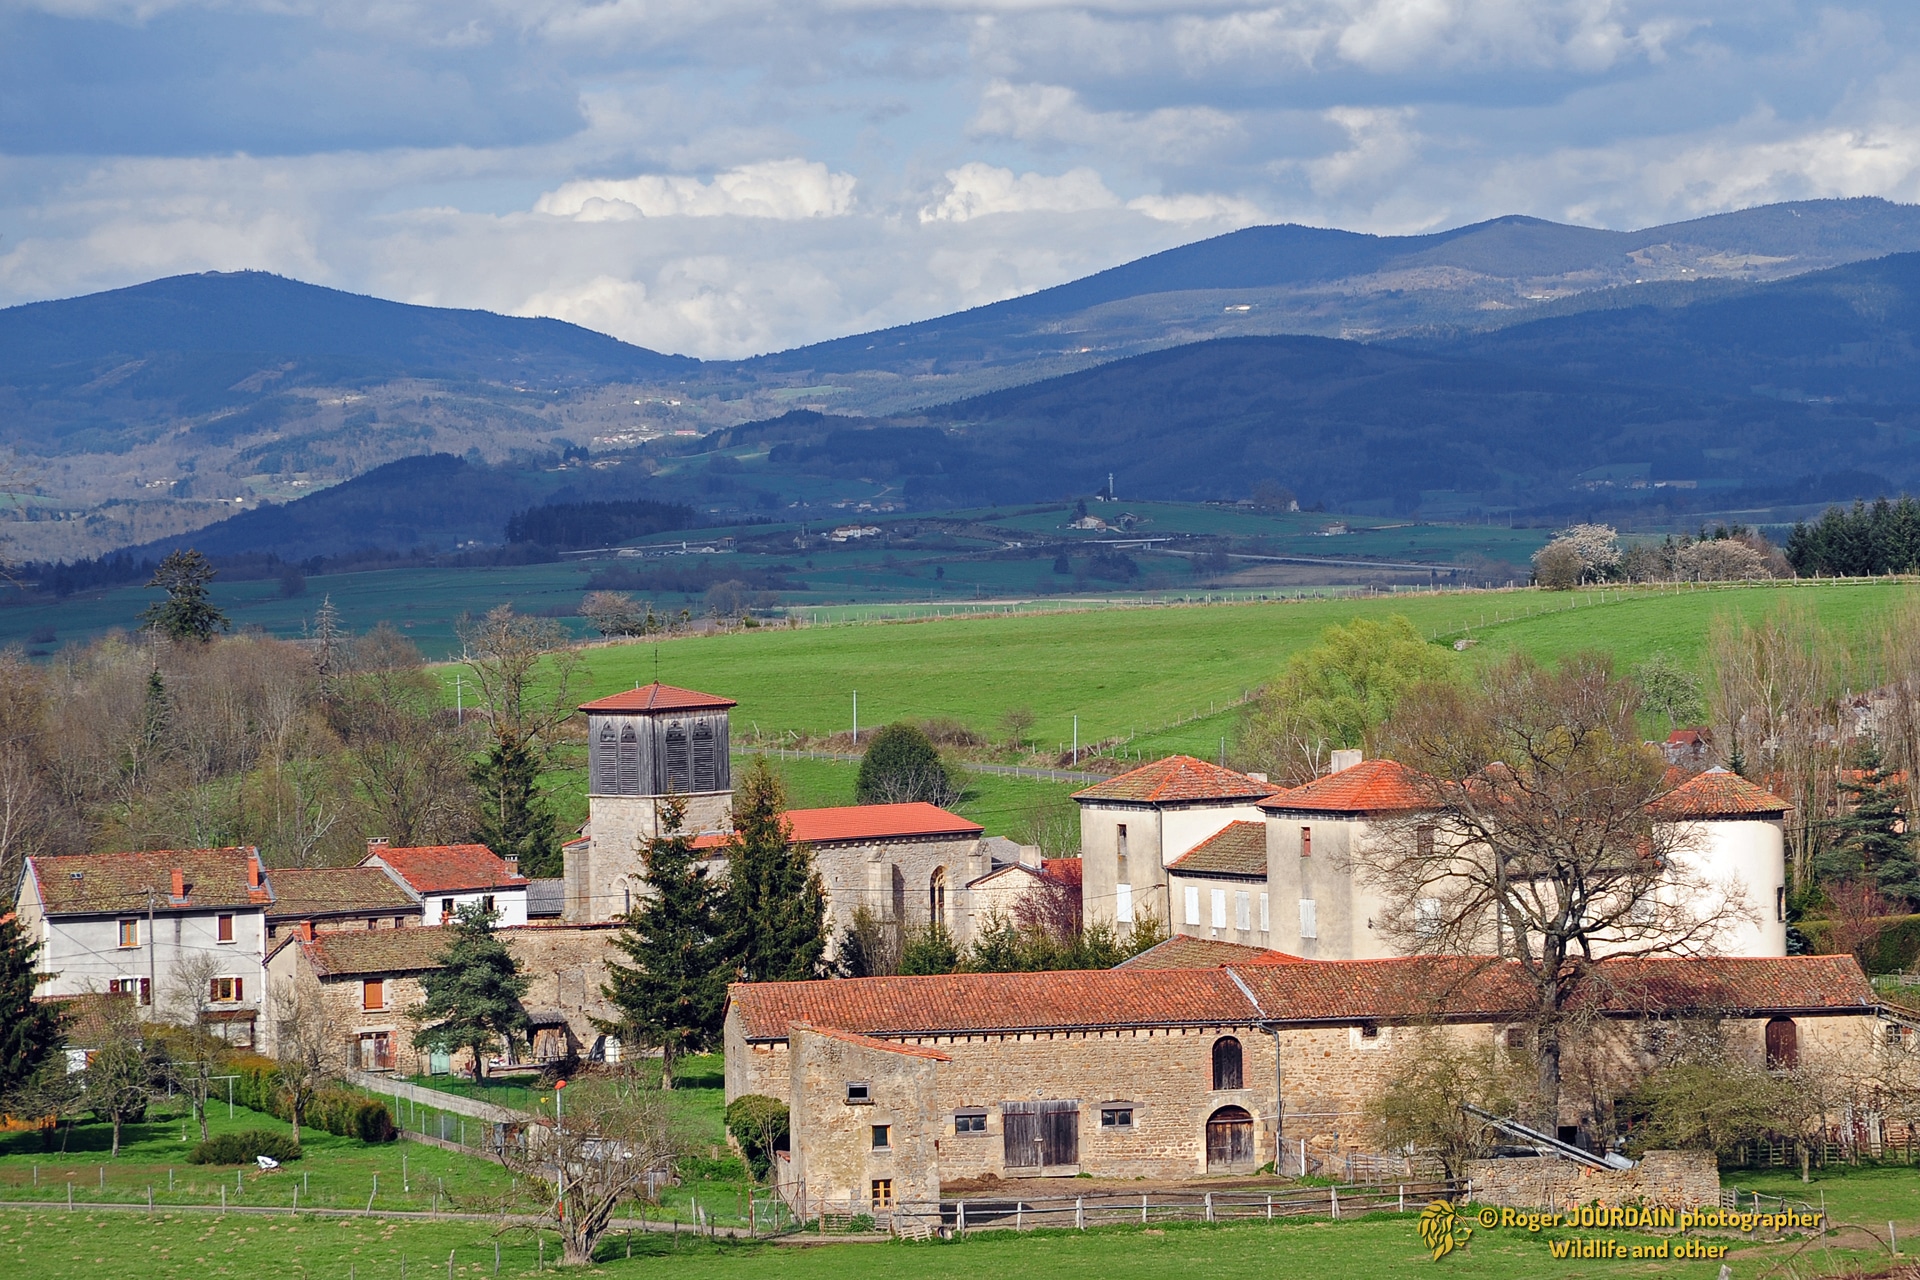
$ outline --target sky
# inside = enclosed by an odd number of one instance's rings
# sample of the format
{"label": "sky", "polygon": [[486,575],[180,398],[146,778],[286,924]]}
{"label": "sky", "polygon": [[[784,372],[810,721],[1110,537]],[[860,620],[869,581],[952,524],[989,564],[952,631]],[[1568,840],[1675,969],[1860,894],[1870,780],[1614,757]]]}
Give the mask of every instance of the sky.
{"label": "sky", "polygon": [[1296,222],[1389,234],[1441,229],[1513,212],[1623,230],[1785,199],[1861,195],[1920,201],[1920,4],[1767,0],[1111,0],[466,0],[0,0],[0,305],[80,294],[191,271],[257,269],[403,301],[559,317],[659,350],[732,358],[938,315],[1057,284],[1146,254],[1256,223]]}

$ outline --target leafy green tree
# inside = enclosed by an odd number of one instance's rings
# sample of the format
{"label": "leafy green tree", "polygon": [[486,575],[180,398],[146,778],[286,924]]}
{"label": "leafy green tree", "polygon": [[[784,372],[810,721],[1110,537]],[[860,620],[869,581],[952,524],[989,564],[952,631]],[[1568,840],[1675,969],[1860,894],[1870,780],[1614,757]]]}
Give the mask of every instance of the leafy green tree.
{"label": "leafy green tree", "polygon": [[1382,621],[1363,619],[1325,629],[1316,645],[1293,656],[1281,676],[1264,687],[1248,711],[1242,729],[1239,753],[1250,767],[1259,767],[1278,778],[1306,780],[1320,772],[1329,750],[1364,746],[1370,734],[1388,719],[1403,695],[1417,684],[1448,679],[1454,669],[1447,653],[1425,640],[1404,615],[1394,615]]}
{"label": "leafy green tree", "polygon": [[416,1047],[444,1053],[464,1047],[474,1054],[476,1077],[485,1078],[485,1052],[499,1036],[511,1043],[513,1036],[525,1034],[530,1024],[521,1002],[531,981],[520,973],[517,960],[495,933],[497,914],[475,903],[461,908],[447,929],[452,937],[439,958],[441,967],[421,978],[426,1000],[408,1012],[415,1021],[424,1024],[412,1039]]}
{"label": "leafy green tree", "polygon": [[782,780],[764,756],[754,757],[736,788],[733,812],[735,829],[729,853],[729,879],[724,905],[726,949],[742,981],[784,981],[823,977],[823,959],[829,939],[824,888],[809,845],[790,843],[791,828],[784,816],[788,801]]}
{"label": "leafy green tree", "polygon": [[525,741],[509,737],[496,738],[487,751],[472,767],[472,779],[481,798],[474,838],[502,857],[517,857],[521,874],[534,877],[552,877],[562,874],[561,841],[558,824],[537,784],[540,768],[539,754]]}
{"label": "leafy green tree", "polygon": [[1920,867],[1916,867],[1913,838],[1907,829],[1901,785],[1887,766],[1878,744],[1866,738],[1855,759],[1856,775],[1841,782],[1838,789],[1850,799],[1849,812],[1839,822],[1839,838],[1819,859],[1825,878],[1846,879],[1863,878],[1886,893],[1911,900],[1920,895]]}
{"label": "leafy green tree", "polygon": [[1523,1109],[1528,1084],[1526,1068],[1502,1047],[1465,1045],[1443,1028],[1409,1027],[1395,1033],[1406,1038],[1398,1050],[1387,1083],[1367,1105],[1367,1118],[1379,1150],[1408,1150],[1437,1160],[1449,1178],[1461,1177],[1465,1161],[1486,1151],[1492,1137],[1484,1123],[1462,1109],[1468,1103],[1500,1115],[1515,1115]]}
{"label": "leafy green tree", "polygon": [[25,1085],[61,1046],[63,1017],[58,1007],[51,1004],[36,1004],[31,997],[38,982],[35,961],[41,947],[12,917],[0,919],[0,1098]]}
{"label": "leafy green tree", "polygon": [[952,804],[960,792],[939,752],[925,732],[917,726],[902,722],[885,726],[874,735],[863,757],[856,782],[856,803],[877,804],[923,801],[940,805]]}
{"label": "leafy green tree", "polygon": [[684,804],[676,798],[662,804],[661,826],[676,833],[647,840],[645,850],[647,895],[629,913],[612,943],[633,962],[632,966],[609,962],[609,980],[601,990],[620,1015],[618,1020],[598,1025],[603,1032],[619,1036],[625,1042],[658,1046],[663,1051],[662,1086],[671,1089],[674,1065],[683,1056],[705,1051],[719,1036],[727,984],[731,976],[717,890],[694,850],[692,834],[679,831],[685,815]]}
{"label": "leafy green tree", "polygon": [[155,629],[178,641],[207,641],[216,633],[230,630],[231,620],[211,602],[210,584],[217,571],[198,550],[188,549],[169,554],[161,563],[147,586],[162,588],[167,594],[166,599],[152,604],[139,616],[142,627]]}
{"label": "leafy green tree", "polygon": [[1648,707],[1665,715],[1670,730],[1700,719],[1703,710],[1702,684],[1698,676],[1679,665],[1669,653],[1657,653],[1633,669],[1632,674],[1641,689]]}

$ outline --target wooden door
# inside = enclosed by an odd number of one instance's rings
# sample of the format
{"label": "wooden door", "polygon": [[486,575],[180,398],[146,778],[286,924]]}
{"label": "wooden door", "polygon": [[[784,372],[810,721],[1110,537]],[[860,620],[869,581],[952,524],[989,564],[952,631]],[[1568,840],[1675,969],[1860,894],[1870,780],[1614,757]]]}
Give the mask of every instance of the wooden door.
{"label": "wooden door", "polygon": [[1078,1164],[1079,1103],[1075,1100],[1005,1102],[1001,1103],[1004,1164],[1010,1170],[1041,1170]]}
{"label": "wooden door", "polygon": [[1206,1162],[1209,1170],[1252,1164],[1254,1159],[1253,1124],[1251,1115],[1240,1107],[1227,1107],[1215,1112],[1206,1124]]}

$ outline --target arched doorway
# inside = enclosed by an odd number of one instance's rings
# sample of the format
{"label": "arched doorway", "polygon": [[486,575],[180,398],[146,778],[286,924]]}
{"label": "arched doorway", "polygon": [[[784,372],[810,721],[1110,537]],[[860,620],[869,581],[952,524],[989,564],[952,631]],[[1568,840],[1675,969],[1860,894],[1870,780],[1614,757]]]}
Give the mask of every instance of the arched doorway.
{"label": "arched doorway", "polygon": [[1774,1017],[1767,1022],[1764,1032],[1766,1065],[1769,1070],[1792,1070],[1798,1067],[1797,1026],[1790,1017]]}
{"label": "arched doorway", "polygon": [[1206,1166],[1209,1171],[1228,1169],[1252,1165],[1255,1161],[1253,1129],[1253,1119],[1249,1112],[1239,1106],[1228,1106],[1215,1111],[1206,1122]]}
{"label": "arched doorway", "polygon": [[1241,1044],[1236,1037],[1228,1036],[1217,1039],[1212,1048],[1212,1089],[1217,1090],[1237,1090],[1243,1088],[1242,1053]]}

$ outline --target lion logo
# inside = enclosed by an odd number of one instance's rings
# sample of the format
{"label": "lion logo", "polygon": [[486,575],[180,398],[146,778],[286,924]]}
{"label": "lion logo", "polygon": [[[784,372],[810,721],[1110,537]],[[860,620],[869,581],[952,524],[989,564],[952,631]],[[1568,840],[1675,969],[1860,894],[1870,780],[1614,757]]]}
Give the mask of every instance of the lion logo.
{"label": "lion logo", "polygon": [[1472,1227],[1458,1220],[1454,1205],[1448,1201],[1436,1200],[1428,1205],[1417,1221],[1417,1232],[1432,1252],[1433,1259],[1437,1261],[1468,1241],[1472,1233]]}

